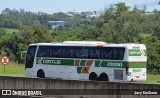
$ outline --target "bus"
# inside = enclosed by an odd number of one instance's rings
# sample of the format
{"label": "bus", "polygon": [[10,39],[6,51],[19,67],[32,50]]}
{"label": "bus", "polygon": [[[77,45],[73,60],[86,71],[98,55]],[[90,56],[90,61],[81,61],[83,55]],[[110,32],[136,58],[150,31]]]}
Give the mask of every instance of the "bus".
{"label": "bus", "polygon": [[147,53],[146,46],[143,44],[127,43],[121,44],[117,44],[107,43],[99,41],[64,41],[66,42],[58,43],[38,43],[30,44],[27,51],[26,52],[22,52],[21,57],[26,60],[25,61],[25,72],[26,76],[31,76],[35,77],[46,78],[45,77],[58,79],[77,80],[87,80],[108,81],[113,81],[117,82],[124,81],[142,81],[146,80],[147,74],[146,70],[147,62]]}

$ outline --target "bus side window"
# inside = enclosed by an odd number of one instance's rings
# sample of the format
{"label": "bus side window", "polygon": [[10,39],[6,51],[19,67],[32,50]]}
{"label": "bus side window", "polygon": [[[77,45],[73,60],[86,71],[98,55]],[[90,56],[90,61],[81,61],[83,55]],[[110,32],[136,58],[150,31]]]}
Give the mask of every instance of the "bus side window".
{"label": "bus side window", "polygon": [[50,50],[49,46],[39,46],[38,53],[37,52],[37,57],[50,57]]}
{"label": "bus side window", "polygon": [[37,46],[31,46],[28,48],[27,55],[25,64],[25,68],[32,68],[33,66],[35,53],[36,53]]}
{"label": "bus side window", "polygon": [[43,48],[42,50],[41,46],[39,46],[37,54],[37,57],[43,57],[44,53],[43,52]]}
{"label": "bus side window", "polygon": [[106,48],[103,48],[103,50],[101,54],[102,54],[102,58],[105,59],[111,60],[113,56],[112,57],[113,51],[112,52],[113,48],[108,47],[104,47]]}
{"label": "bus side window", "polygon": [[89,52],[89,59],[99,59],[100,55],[100,50],[94,47],[95,48],[91,48]]}
{"label": "bus side window", "polygon": [[70,49],[69,50],[69,57],[73,58],[75,55],[75,50],[76,49],[72,48]]}
{"label": "bus side window", "polygon": [[99,59],[100,57],[101,52],[100,48],[96,48],[96,59]]}
{"label": "bus side window", "polygon": [[125,48],[118,48],[120,49],[116,51],[118,51],[117,56],[118,54],[118,60],[123,60],[124,56]]}
{"label": "bus side window", "polygon": [[113,55],[112,59],[115,60],[122,60],[124,55],[124,48],[117,47],[119,48],[116,47],[112,49]]}
{"label": "bus side window", "polygon": [[61,57],[62,49],[60,47],[54,46],[53,45],[52,50],[53,51],[51,57]]}
{"label": "bus side window", "polygon": [[53,45],[50,49],[50,57],[55,57],[55,51],[56,51],[54,46]]}
{"label": "bus side window", "polygon": [[67,47],[65,54],[66,52],[66,57],[71,58],[73,58],[75,53],[75,49],[73,47],[69,47],[68,49]]}
{"label": "bus side window", "polygon": [[93,48],[89,49],[89,54],[88,55],[91,60],[92,58],[93,60],[94,56],[95,53]]}
{"label": "bus side window", "polygon": [[81,58],[81,57],[80,53],[81,49],[80,47],[76,47],[75,52],[75,58]]}
{"label": "bus side window", "polygon": [[111,59],[115,60],[118,60],[118,50],[119,49],[115,48],[113,50],[113,58]]}
{"label": "bus side window", "polygon": [[86,48],[81,48],[80,55],[81,58],[88,58],[88,50],[90,49]]}
{"label": "bus side window", "polygon": [[73,47],[64,47],[63,50],[63,57],[70,58],[74,58],[75,54],[75,48]]}

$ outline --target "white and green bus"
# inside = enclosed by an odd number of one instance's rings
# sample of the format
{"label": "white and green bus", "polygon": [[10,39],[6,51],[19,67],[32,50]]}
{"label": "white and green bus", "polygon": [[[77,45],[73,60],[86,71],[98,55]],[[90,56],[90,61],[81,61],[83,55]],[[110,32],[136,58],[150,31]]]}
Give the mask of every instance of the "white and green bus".
{"label": "white and green bus", "polygon": [[[29,47],[26,53],[25,59],[25,70],[26,76],[30,76],[43,78],[48,77],[61,79],[78,80],[90,80],[109,81],[113,81],[117,82],[124,81],[142,81],[146,80],[147,74],[146,70],[147,60],[147,55],[146,46],[143,44],[132,44],[134,43],[126,44],[109,44],[104,42],[94,41],[66,41],[62,43],[37,43],[29,45]],[[23,52],[22,54],[22,58],[24,56]]]}

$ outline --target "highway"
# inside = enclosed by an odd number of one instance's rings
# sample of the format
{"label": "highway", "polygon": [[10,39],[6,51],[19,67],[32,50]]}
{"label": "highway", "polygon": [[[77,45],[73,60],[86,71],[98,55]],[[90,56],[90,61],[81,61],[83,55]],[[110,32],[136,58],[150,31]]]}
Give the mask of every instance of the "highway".
{"label": "highway", "polygon": [[[9,98],[9,96],[13,96],[11,98],[16,98],[18,97],[16,96],[21,96],[17,98],[35,97],[46,98],[93,98],[160,98],[160,84],[145,84],[133,83],[125,82],[121,83],[117,82],[110,82],[90,81],[86,81],[70,80],[50,79],[49,78],[41,79],[43,78],[26,77],[3,76],[0,76],[0,87],[1,93],[0,98]],[[9,94],[11,95],[6,95]]]}

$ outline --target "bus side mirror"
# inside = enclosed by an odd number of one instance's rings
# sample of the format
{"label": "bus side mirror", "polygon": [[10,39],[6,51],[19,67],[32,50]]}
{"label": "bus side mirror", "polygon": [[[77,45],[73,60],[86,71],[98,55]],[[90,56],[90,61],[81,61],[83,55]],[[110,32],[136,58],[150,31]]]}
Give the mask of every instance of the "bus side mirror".
{"label": "bus side mirror", "polygon": [[21,59],[26,59],[26,55],[27,51],[23,51],[21,54]]}

